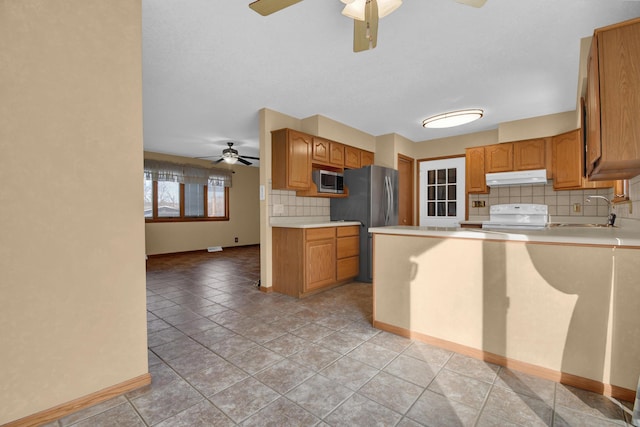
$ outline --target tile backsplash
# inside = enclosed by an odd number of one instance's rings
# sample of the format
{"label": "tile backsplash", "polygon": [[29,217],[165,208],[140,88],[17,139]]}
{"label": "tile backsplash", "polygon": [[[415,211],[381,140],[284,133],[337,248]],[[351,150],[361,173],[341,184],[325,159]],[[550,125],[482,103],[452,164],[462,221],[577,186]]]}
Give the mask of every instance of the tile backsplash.
{"label": "tile backsplash", "polygon": [[[497,187],[491,188],[489,194],[469,194],[469,218],[480,217],[488,217],[490,205],[513,203],[525,203],[544,204],[548,205],[550,216],[574,216],[607,217],[608,213],[608,206],[604,200],[598,199],[591,202],[586,202],[586,197],[590,195],[600,195],[611,198],[613,189],[599,189],[555,191],[552,185],[513,185],[515,186]],[[485,207],[477,208],[472,207],[474,201],[485,201]]]}
{"label": "tile backsplash", "polygon": [[[548,205],[550,216],[575,216],[606,217],[609,212],[605,201],[599,200],[589,203],[584,200],[590,195],[602,195],[608,198],[613,198],[613,189],[598,189],[559,191],[554,191],[552,185],[523,185],[493,188],[489,194],[473,194],[469,196],[469,218],[484,218],[489,216],[489,207],[494,204],[517,203],[538,203]],[[269,215],[275,217],[330,217],[330,199],[318,197],[297,197],[295,191],[279,190],[270,189],[269,202]],[[614,205],[614,210],[619,218],[640,219],[640,176],[630,180],[629,191],[630,201]],[[485,208],[472,208],[473,201],[485,201]],[[579,205],[577,212],[575,205]]]}
{"label": "tile backsplash", "polygon": [[297,197],[295,191],[281,190],[275,190],[271,189],[269,200],[269,212],[271,217],[313,217],[330,216],[330,199],[322,197]]}

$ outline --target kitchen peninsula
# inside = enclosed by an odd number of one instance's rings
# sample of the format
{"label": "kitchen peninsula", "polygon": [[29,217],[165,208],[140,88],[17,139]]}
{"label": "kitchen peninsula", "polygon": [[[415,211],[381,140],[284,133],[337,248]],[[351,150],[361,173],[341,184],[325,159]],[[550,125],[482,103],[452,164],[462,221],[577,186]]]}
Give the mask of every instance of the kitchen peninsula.
{"label": "kitchen peninsula", "polygon": [[623,226],[614,228],[554,227],[533,231],[513,230],[509,231],[405,226],[369,228],[374,237],[374,326],[528,373],[632,401],[640,370],[640,232]]}

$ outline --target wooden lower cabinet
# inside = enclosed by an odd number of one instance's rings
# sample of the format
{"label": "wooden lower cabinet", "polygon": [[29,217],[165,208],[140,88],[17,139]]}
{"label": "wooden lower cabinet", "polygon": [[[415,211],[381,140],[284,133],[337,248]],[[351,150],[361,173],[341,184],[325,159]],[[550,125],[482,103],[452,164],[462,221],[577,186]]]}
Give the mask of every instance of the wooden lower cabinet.
{"label": "wooden lower cabinet", "polygon": [[295,228],[273,227],[272,253],[273,261],[273,291],[296,297],[302,297],[349,281],[357,276],[359,272],[359,226],[343,226],[341,227]]}
{"label": "wooden lower cabinet", "polygon": [[356,277],[359,273],[359,233],[360,231],[358,226],[347,226],[343,227],[337,227],[336,231],[337,239],[337,265],[336,280],[340,282]]}
{"label": "wooden lower cabinet", "polygon": [[[336,248],[335,229],[329,228],[328,230],[320,229],[313,229],[307,230],[307,234],[305,240],[305,253],[306,275],[303,285],[303,292],[305,293],[336,283]],[[323,232],[330,231],[335,235],[327,238],[323,238],[322,233],[314,233],[318,230]],[[319,237],[319,240],[314,240]]]}

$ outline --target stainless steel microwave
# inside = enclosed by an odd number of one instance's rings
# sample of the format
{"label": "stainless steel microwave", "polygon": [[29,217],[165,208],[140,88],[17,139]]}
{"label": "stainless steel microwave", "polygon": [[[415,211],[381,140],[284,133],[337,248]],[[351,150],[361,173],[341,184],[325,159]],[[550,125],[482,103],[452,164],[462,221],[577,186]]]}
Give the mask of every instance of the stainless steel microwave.
{"label": "stainless steel microwave", "polygon": [[336,172],[316,169],[317,170],[313,170],[313,180],[317,187],[317,191],[320,193],[329,193],[344,194],[343,175],[344,174]]}

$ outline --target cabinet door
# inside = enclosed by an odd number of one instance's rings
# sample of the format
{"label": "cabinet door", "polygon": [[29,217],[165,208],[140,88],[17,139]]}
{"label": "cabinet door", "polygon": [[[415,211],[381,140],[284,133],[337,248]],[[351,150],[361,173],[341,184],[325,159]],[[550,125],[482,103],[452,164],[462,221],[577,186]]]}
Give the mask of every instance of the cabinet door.
{"label": "cabinet door", "polygon": [[361,150],[360,155],[360,166],[363,167],[367,166],[375,164],[374,163],[374,153],[367,151]]}
{"label": "cabinet door", "polygon": [[587,175],[590,175],[593,170],[595,164],[601,157],[600,113],[600,98],[599,79],[598,52],[597,44],[598,39],[595,35],[592,40],[592,43],[587,65],[587,84],[586,99],[587,109],[586,120],[587,142],[587,162],[586,160]]}
{"label": "cabinet door", "polygon": [[485,173],[513,171],[513,143],[507,143],[505,144],[500,144],[485,146]]}
{"label": "cabinet door", "polygon": [[466,188],[468,193],[487,193],[488,189],[486,185],[485,170],[485,152],[484,147],[475,147],[466,149]]}
{"label": "cabinet door", "polygon": [[580,188],[582,185],[582,146],[580,138],[580,131],[577,130],[552,137],[552,146],[554,163],[553,174],[553,185],[554,189],[565,189]]}
{"label": "cabinet door", "polygon": [[312,171],[311,163],[312,145],[312,136],[294,131],[289,131],[289,137],[287,143],[287,157],[286,161],[287,175],[287,184],[288,188],[305,190],[310,188]]}
{"label": "cabinet door", "polygon": [[348,168],[361,168],[360,159],[360,150],[356,148],[348,146],[345,146],[345,159],[344,166]]}
{"label": "cabinet door", "polygon": [[553,186],[555,190],[585,189],[604,188],[612,187],[615,183],[611,181],[591,181],[583,177],[583,147],[581,130],[579,129],[552,137],[553,163]]}
{"label": "cabinet door", "polygon": [[327,140],[321,138],[313,137],[313,141],[312,158],[315,161],[324,163],[328,163],[330,160],[330,148],[331,142]]}
{"label": "cabinet door", "polygon": [[330,156],[329,160],[331,164],[340,167],[344,167],[345,150],[345,146],[339,143],[333,142],[330,145]]}
{"label": "cabinet door", "polygon": [[356,277],[359,273],[359,256],[342,259],[337,261],[337,281],[341,281],[352,278]]}
{"label": "cabinet door", "polygon": [[594,176],[599,179],[616,178],[632,178],[640,173],[640,108],[640,18],[633,23],[613,27],[604,31],[596,37],[598,54],[600,113],[600,127],[601,147],[599,164],[595,165]]}
{"label": "cabinet door", "polygon": [[545,138],[539,138],[523,141],[515,142],[513,145],[513,154],[514,170],[521,170],[546,169],[546,142]]}
{"label": "cabinet door", "polygon": [[330,239],[310,241],[306,242],[306,250],[305,255],[306,269],[305,292],[317,289],[335,283],[336,279],[336,242],[334,237]]}
{"label": "cabinet door", "polygon": [[349,237],[342,237],[337,239],[337,258],[340,259],[359,255],[359,236],[351,236]]}

